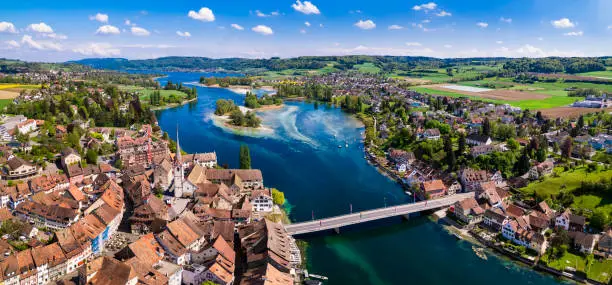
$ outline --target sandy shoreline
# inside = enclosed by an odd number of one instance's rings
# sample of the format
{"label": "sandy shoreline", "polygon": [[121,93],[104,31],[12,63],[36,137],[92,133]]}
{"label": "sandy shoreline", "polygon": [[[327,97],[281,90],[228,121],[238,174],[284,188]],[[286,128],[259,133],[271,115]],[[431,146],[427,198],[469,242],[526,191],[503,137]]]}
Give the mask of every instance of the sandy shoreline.
{"label": "sandy shoreline", "polygon": [[257,111],[265,111],[276,110],[284,108],[285,105],[283,104],[279,104],[281,105],[263,105],[260,107],[252,110]]}

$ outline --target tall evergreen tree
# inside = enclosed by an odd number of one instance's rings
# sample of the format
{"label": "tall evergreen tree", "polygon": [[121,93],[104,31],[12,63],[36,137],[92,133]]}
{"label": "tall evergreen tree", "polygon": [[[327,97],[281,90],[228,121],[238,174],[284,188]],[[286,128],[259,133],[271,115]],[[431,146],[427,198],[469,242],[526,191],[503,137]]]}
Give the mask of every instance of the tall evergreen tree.
{"label": "tall evergreen tree", "polygon": [[458,148],[457,152],[458,156],[463,156],[464,152],[466,148],[466,138],[464,134],[462,133],[460,133],[458,140]]}
{"label": "tall evergreen tree", "polygon": [[240,148],[239,160],[240,164],[240,169],[250,169],[251,167],[251,162],[250,151],[248,146],[243,144]]}
{"label": "tall evergreen tree", "polygon": [[482,128],[482,131],[483,135],[488,136],[492,135],[491,134],[491,125],[489,120],[488,117],[485,117]]}

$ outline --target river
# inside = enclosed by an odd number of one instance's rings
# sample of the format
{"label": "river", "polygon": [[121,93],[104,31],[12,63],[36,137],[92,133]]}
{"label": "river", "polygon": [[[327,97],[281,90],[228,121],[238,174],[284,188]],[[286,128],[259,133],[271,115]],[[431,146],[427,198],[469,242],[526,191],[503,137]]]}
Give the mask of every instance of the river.
{"label": "river", "polygon": [[[363,128],[359,122],[338,109],[301,102],[286,102],[285,108],[260,113],[264,126],[271,130],[263,133],[237,134],[221,127],[211,119],[217,99],[231,99],[242,105],[244,96],[225,89],[198,87],[199,100],[185,105],[156,112],[160,126],[175,139],[177,122],[179,124],[181,148],[190,153],[216,151],[219,164],[237,168],[240,144],[249,144],[253,168],[262,169],[265,186],[277,188],[284,192],[292,221],[302,221],[347,213],[352,209],[357,211],[409,202],[409,198],[396,183],[381,174],[365,160],[361,140]],[[343,231],[338,235],[331,232],[303,237],[308,244],[308,271],[329,277],[327,284],[511,284],[557,284],[561,281],[490,254],[487,261],[479,259],[473,252],[469,243],[457,240],[439,225],[424,217],[415,217],[406,222],[398,218],[358,226]],[[157,79],[164,85],[167,81],[188,83],[197,81],[200,76],[213,76],[208,73],[168,73],[168,77]]]}

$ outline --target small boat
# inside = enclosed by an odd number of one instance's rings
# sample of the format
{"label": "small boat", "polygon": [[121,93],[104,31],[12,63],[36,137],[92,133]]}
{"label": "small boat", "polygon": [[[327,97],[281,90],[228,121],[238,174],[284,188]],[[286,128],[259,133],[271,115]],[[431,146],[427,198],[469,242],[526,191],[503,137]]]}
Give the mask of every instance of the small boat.
{"label": "small boat", "polygon": [[338,148],[342,148],[342,145],[338,145]]}
{"label": "small boat", "polygon": [[455,233],[452,234],[459,240],[463,240],[463,239],[459,234]]}
{"label": "small boat", "polygon": [[412,193],[409,191],[407,190],[403,192],[406,193],[404,194],[411,196],[412,196]]}
{"label": "small boat", "polygon": [[484,248],[478,248],[474,246],[472,246],[472,248],[476,255],[480,258],[484,260],[486,260],[488,259],[485,253],[484,252]]}

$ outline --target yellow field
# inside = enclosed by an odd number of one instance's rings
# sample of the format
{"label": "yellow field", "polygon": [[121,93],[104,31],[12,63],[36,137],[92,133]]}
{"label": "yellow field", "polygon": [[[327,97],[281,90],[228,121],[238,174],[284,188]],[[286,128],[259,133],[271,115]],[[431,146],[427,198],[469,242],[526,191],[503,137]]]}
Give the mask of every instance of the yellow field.
{"label": "yellow field", "polygon": [[0,90],[9,89],[33,89],[40,88],[40,85],[32,85],[20,84],[4,83],[0,83]]}

